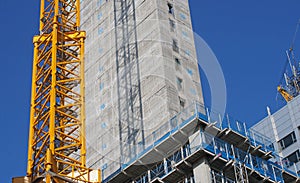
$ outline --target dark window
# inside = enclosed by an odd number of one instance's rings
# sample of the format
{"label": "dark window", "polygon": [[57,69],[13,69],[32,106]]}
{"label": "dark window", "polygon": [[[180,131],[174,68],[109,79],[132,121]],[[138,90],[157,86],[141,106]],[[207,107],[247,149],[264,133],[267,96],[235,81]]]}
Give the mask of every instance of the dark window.
{"label": "dark window", "polygon": [[278,142],[281,149],[282,150],[286,148],[297,141],[296,139],[295,132],[294,132],[290,133],[290,134],[286,136]]}
{"label": "dark window", "polygon": [[173,46],[173,51],[178,52],[179,52],[179,49],[177,40],[173,39],[173,44],[172,42]]}
{"label": "dark window", "polygon": [[177,58],[175,58],[175,66],[176,70],[179,70],[181,65],[181,63],[179,59]]}
{"label": "dark window", "polygon": [[167,4],[168,6],[168,10],[169,14],[170,14],[174,15],[174,11],[173,4],[169,3]]}
{"label": "dark window", "polygon": [[171,19],[169,19],[170,28],[171,32],[174,32],[175,30],[175,21]]}
{"label": "dark window", "polygon": [[298,149],[297,151],[296,151],[289,155],[285,158],[284,159],[283,161],[286,166],[289,167],[293,165],[293,163],[296,163],[300,161],[300,153]]}
{"label": "dark window", "polygon": [[183,98],[179,97],[180,110],[183,110],[185,106],[185,100]]}
{"label": "dark window", "polygon": [[178,90],[181,91],[183,88],[183,83],[182,85],[183,81],[182,79],[177,77],[176,80]]}

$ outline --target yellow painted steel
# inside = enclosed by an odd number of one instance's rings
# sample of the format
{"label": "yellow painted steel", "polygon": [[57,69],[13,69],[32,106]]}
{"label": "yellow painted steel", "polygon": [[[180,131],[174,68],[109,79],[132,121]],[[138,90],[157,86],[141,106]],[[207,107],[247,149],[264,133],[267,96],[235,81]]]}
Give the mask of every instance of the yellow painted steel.
{"label": "yellow painted steel", "polygon": [[47,183],[54,182],[82,182],[87,183],[96,182],[100,182],[100,172],[97,172],[96,177],[91,180],[91,176],[92,170],[87,168],[85,164],[86,159],[85,128],[84,89],[84,48],[85,32],[79,31],[80,21],[80,4],[79,0],[41,0],[40,19],[40,35],[33,37],[34,49],[31,101],[29,138],[28,145],[28,157],[27,176],[36,182],[43,181]]}
{"label": "yellow painted steel", "polygon": [[278,91],[286,101],[287,102],[291,101],[293,98],[293,96],[291,95],[284,89],[280,86],[278,86],[277,89]]}

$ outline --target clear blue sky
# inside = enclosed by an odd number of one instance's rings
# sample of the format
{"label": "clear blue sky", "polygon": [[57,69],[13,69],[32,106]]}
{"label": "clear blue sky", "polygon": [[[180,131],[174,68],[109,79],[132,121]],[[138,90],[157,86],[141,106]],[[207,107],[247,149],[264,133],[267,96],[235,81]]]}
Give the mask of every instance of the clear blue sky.
{"label": "clear blue sky", "polygon": [[[276,87],[280,79],[285,59],[284,52],[289,46],[294,33],[296,24],[300,16],[300,0],[281,1],[283,0],[244,1],[238,0],[218,1],[190,0],[194,31],[203,37],[213,50],[221,64],[226,80],[228,97],[227,108],[228,113],[240,120],[245,121],[250,125],[261,119],[266,115],[265,109],[268,104],[274,111],[277,107],[276,96]],[[1,0],[0,7],[1,24],[0,28],[1,42],[0,46],[1,60],[0,72],[1,84],[0,96],[2,96],[0,110],[1,134],[0,132],[1,146],[0,155],[1,159],[0,174],[0,182],[10,182],[12,176],[18,176],[25,175],[26,169],[27,145],[27,139],[29,120],[29,109],[31,77],[32,51],[32,36],[37,33],[38,28],[39,10],[38,0],[25,1],[21,0]],[[205,97],[209,96],[205,88]],[[300,34],[297,40],[300,45]]]}

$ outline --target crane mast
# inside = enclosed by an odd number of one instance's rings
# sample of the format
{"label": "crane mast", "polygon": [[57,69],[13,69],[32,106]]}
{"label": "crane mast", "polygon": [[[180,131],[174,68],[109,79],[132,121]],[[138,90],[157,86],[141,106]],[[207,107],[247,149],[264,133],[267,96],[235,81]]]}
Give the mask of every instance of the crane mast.
{"label": "crane mast", "polygon": [[[85,130],[84,85],[84,41],[86,36],[84,31],[79,31],[80,21],[80,0],[40,0],[40,34],[33,37],[34,49],[34,54],[32,76],[32,85],[29,134],[27,176],[34,182],[38,182],[42,181],[47,183],[54,182],[92,182],[90,176],[92,171],[85,166],[86,157]],[[93,182],[100,181],[99,175],[98,180]]]}

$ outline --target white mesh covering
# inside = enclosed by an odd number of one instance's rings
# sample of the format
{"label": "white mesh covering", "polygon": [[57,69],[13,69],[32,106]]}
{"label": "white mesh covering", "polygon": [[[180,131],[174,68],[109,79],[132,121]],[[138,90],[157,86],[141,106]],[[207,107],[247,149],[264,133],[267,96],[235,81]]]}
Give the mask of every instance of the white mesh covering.
{"label": "white mesh covering", "polygon": [[[143,118],[145,137],[146,137],[161,126],[160,125],[167,121],[184,107],[188,106],[193,101],[198,101],[203,102],[195,50],[187,0],[174,0],[174,4],[175,8],[174,15],[168,14],[168,7],[164,1],[150,0],[136,0],[137,33],[138,51],[140,72],[141,92],[143,111]],[[112,173],[120,167],[120,158],[118,108],[117,77],[116,68],[114,16],[113,0],[82,0],[81,5],[81,9],[82,24],[81,29],[87,31],[86,47],[85,49],[86,109],[87,159],[87,165],[93,168],[99,168],[105,170],[106,174]],[[170,18],[175,22],[175,30],[170,29]],[[174,51],[174,39],[178,45],[178,52]],[[181,89],[177,81],[179,77],[182,81]],[[181,105],[179,98],[183,99]],[[139,146],[138,151],[143,150]],[[179,63],[174,60],[178,59]]]}

